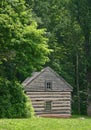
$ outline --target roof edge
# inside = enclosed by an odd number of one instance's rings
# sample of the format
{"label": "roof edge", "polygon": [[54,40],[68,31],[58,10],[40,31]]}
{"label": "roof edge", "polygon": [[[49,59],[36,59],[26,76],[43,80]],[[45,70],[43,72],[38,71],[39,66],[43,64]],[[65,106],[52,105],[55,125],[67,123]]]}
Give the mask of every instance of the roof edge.
{"label": "roof edge", "polygon": [[33,76],[26,78],[25,81],[29,78],[31,79],[24,85],[23,83],[24,83],[23,81],[22,85],[25,87],[35,79],[41,74],[45,71],[47,70],[45,69],[48,69],[53,73],[61,80],[66,83],[67,86],[69,87],[70,91],[73,91],[73,87],[63,78],[58,74],[57,73],[57,72],[53,70],[53,69],[48,66],[46,67],[39,72],[38,73],[38,74],[33,77]]}

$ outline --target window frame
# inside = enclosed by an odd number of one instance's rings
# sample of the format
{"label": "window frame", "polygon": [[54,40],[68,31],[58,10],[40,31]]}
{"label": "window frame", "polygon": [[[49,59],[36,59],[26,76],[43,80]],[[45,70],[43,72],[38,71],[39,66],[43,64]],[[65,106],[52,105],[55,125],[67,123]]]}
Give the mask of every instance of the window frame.
{"label": "window frame", "polygon": [[52,108],[52,101],[48,100],[46,101],[45,102],[45,111],[47,112],[51,112]]}
{"label": "window frame", "polygon": [[52,91],[52,81],[47,80],[45,83],[45,90],[48,91]]}

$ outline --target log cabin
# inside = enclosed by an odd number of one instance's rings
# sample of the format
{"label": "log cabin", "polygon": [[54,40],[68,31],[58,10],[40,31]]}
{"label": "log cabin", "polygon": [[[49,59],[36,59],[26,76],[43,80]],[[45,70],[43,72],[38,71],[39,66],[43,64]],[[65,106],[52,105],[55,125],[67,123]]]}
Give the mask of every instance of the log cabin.
{"label": "log cabin", "polygon": [[36,115],[44,117],[70,117],[71,115],[71,94],[72,90],[73,90],[71,85],[69,84],[60,76],[53,70],[49,67],[47,67],[45,68],[39,72],[34,72],[32,76],[25,79],[26,80],[22,83],[26,92],[26,93],[30,98]]}

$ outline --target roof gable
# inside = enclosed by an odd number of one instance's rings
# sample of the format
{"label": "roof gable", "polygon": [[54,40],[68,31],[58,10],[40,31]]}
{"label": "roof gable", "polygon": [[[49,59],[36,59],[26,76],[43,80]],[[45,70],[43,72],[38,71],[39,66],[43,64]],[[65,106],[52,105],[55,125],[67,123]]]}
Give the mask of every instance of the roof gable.
{"label": "roof gable", "polygon": [[[50,72],[49,78],[48,76],[47,79],[49,79],[51,75],[55,75],[60,82],[61,84],[59,85],[64,87],[63,88],[62,90],[65,90],[65,88],[70,91],[72,91],[72,86],[68,83],[60,76],[52,69],[49,67],[47,67],[43,69],[39,72],[34,72],[32,76],[33,77],[29,77],[22,83],[25,88],[34,81],[45,73],[48,72]],[[44,79],[46,80],[46,78]],[[53,80],[55,80],[54,78]]]}

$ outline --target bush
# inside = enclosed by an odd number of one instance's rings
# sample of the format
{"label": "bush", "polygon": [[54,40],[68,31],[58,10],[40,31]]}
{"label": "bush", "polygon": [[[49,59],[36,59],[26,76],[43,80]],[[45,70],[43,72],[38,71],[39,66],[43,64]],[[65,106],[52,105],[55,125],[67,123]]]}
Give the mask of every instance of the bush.
{"label": "bush", "polygon": [[11,111],[10,113],[11,109],[10,111],[11,107],[11,101],[10,103],[11,96],[9,92],[9,84],[8,86],[9,82],[8,81],[3,79],[4,78],[0,78],[0,117],[3,117],[1,118],[6,117],[10,117],[11,115]]}
{"label": "bush", "polygon": [[34,110],[31,102],[29,98],[30,97],[27,97],[26,108],[26,117],[33,117],[34,115]]}
{"label": "bush", "polygon": [[0,78],[0,118],[16,118],[27,117],[31,117],[33,114],[33,110],[32,106],[27,98],[24,93],[23,88],[17,81],[10,81],[6,79]]}

